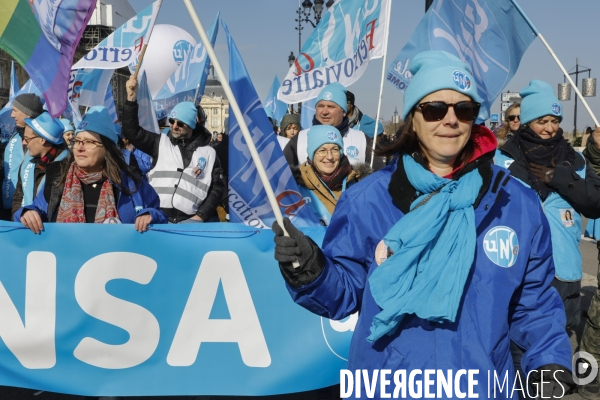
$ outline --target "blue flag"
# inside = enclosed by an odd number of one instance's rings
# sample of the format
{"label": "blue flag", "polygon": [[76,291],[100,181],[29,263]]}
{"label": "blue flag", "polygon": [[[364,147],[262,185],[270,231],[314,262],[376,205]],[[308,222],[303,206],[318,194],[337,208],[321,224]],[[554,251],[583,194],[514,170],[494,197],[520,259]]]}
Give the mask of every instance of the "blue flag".
{"label": "blue flag", "polygon": [[151,97],[146,75],[145,71],[143,71],[139,80],[139,86],[137,100],[139,106],[138,109],[139,126],[151,132],[159,134],[160,132],[154,107]]}
{"label": "blue flag", "polygon": [[279,77],[275,76],[273,83],[265,101],[264,106],[265,110],[267,111],[267,115],[269,115],[269,111],[271,112],[272,118],[276,120],[280,123],[282,118],[286,114],[287,110],[287,104],[277,99],[277,92],[280,86]]}
{"label": "blue flag", "polygon": [[[183,62],[178,67],[154,98],[157,110],[164,109],[168,114],[173,107],[180,102],[185,101],[196,101],[196,92],[201,96],[204,91],[210,65],[210,61],[205,48],[201,41],[199,41]],[[216,17],[212,25],[208,28],[207,35],[213,47],[215,43],[218,29],[219,12]]]}
{"label": "blue flag", "polygon": [[[238,103],[268,176],[283,215],[289,217],[296,226],[317,226],[321,224],[306,204],[300,193],[289,166],[281,149],[239,52],[230,35],[226,24],[222,22],[228,41],[230,65],[229,78],[232,91]],[[239,222],[253,227],[270,228],[275,218],[255,165],[242,134],[240,127],[232,111],[230,109],[229,130],[229,200],[231,222]]]}
{"label": "blue flag", "polygon": [[301,111],[301,121],[302,129],[309,129],[313,124],[313,119],[315,115],[316,111],[316,98],[302,102]]}
{"label": "blue flag", "polygon": [[419,53],[430,50],[442,50],[455,55],[471,66],[479,94],[484,100],[477,122],[482,122],[489,118],[489,111],[492,104],[517,71],[521,58],[538,33],[522,12],[514,0],[461,0],[445,1],[435,0],[417,27],[410,39],[388,69],[387,80],[402,91],[408,86],[412,77],[409,71],[410,61]]}

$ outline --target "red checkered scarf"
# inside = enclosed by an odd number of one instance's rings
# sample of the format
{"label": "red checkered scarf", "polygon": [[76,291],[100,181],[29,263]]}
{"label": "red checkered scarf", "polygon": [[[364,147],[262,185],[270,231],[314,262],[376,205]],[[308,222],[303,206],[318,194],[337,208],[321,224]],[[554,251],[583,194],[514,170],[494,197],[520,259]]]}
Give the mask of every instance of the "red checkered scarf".
{"label": "red checkered scarf", "polygon": [[[73,162],[69,168],[64,188],[56,222],[71,223],[85,223],[85,204],[81,182],[87,185],[102,180],[102,172],[91,173],[87,173],[82,170]],[[118,217],[112,184],[106,178],[102,184],[96,212],[94,223],[102,223],[108,218]]]}

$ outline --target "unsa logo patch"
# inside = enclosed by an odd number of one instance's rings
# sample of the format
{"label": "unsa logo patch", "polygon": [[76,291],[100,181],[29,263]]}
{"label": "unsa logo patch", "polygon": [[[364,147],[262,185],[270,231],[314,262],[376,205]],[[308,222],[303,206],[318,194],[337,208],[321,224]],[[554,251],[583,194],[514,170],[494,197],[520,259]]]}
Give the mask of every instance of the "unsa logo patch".
{"label": "unsa logo patch", "polygon": [[177,116],[177,112],[176,110],[172,110],[170,114],[171,119],[172,118],[176,118]]}
{"label": "unsa logo patch", "polygon": [[504,268],[512,267],[516,262],[519,250],[519,244],[517,234],[512,228],[505,226],[498,226],[490,229],[485,235],[483,241],[484,249],[485,253],[490,260],[497,265]]}
{"label": "unsa logo patch", "polygon": [[345,152],[348,157],[353,158],[357,158],[359,154],[359,151],[357,147],[353,146],[349,146],[349,147],[345,149]]}
{"label": "unsa logo patch", "polygon": [[336,135],[338,134],[333,131],[328,131],[326,135],[328,139],[329,140],[333,141],[337,140],[338,136]]}
{"label": "unsa logo patch", "polygon": [[323,96],[323,99],[329,101],[333,98],[333,96],[331,92],[325,92]]}
{"label": "unsa logo patch", "polygon": [[552,106],[552,113],[555,115],[560,115],[561,113],[561,105],[558,103],[553,103]]}
{"label": "unsa logo patch", "polygon": [[466,90],[470,89],[471,85],[471,81],[468,75],[463,72],[459,70],[455,70],[452,74],[452,78],[455,84],[458,88],[462,90]]}
{"label": "unsa logo patch", "polygon": [[87,121],[83,121],[79,124],[78,129],[79,130],[83,130],[88,126],[88,122]]}

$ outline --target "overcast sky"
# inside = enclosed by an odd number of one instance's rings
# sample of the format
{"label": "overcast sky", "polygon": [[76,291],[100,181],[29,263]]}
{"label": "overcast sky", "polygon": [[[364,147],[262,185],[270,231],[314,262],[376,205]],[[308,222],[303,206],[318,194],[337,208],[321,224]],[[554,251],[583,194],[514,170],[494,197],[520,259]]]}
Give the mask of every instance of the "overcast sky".
{"label": "overcast sky", "polygon": [[[287,59],[291,51],[298,55],[298,36],[296,16],[299,0],[194,0],[193,3],[205,29],[211,24],[218,10],[228,26],[261,99],[265,98],[276,74],[282,80],[289,68]],[[580,64],[592,69],[591,77],[600,77],[600,25],[598,21],[600,14],[600,0],[518,0],[521,6],[553,49],[567,70],[574,69],[577,57]],[[557,84],[563,82],[563,74],[539,39],[535,39],[527,51],[516,74],[505,90],[515,92],[526,86],[531,79],[541,79],[551,84],[556,90]],[[424,14],[424,0],[393,0],[391,11],[391,25],[386,69],[406,43]],[[366,113],[375,118],[383,59],[372,60],[364,76],[348,88],[356,94],[356,104]],[[199,36],[185,7],[182,0],[164,0],[157,23],[178,25],[199,41]],[[402,108],[402,93],[386,81],[384,86],[381,116],[387,120],[391,118],[395,107]],[[227,47],[222,29],[220,29],[215,50],[226,73],[228,69]],[[571,101],[563,102],[565,118],[561,126],[569,132],[573,127],[574,91]],[[578,130],[592,124],[592,119],[578,101]],[[128,0],[135,10],[139,11],[151,4],[153,0]],[[587,98],[592,109],[600,119],[600,99]],[[302,43],[313,30],[311,25],[303,24]],[[491,112],[500,112],[500,104],[498,99]]]}

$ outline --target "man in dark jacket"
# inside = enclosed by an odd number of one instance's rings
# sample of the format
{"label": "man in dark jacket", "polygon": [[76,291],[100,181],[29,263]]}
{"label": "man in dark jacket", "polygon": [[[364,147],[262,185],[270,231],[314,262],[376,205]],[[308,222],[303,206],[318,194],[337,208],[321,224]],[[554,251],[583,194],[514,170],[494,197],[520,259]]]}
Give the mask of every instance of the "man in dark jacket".
{"label": "man in dark jacket", "polygon": [[198,120],[196,107],[190,102],[179,103],[171,112],[169,118],[169,133],[163,135],[145,130],[139,126],[137,96],[138,84],[137,79],[132,76],[126,83],[127,97],[124,108],[122,128],[123,136],[137,148],[151,156],[153,160],[152,168],[148,175],[150,184],[154,187],[161,199],[161,210],[166,213],[170,223],[216,221],[215,210],[221,200],[224,189],[224,181],[222,168],[214,150],[209,145],[211,135]]}

